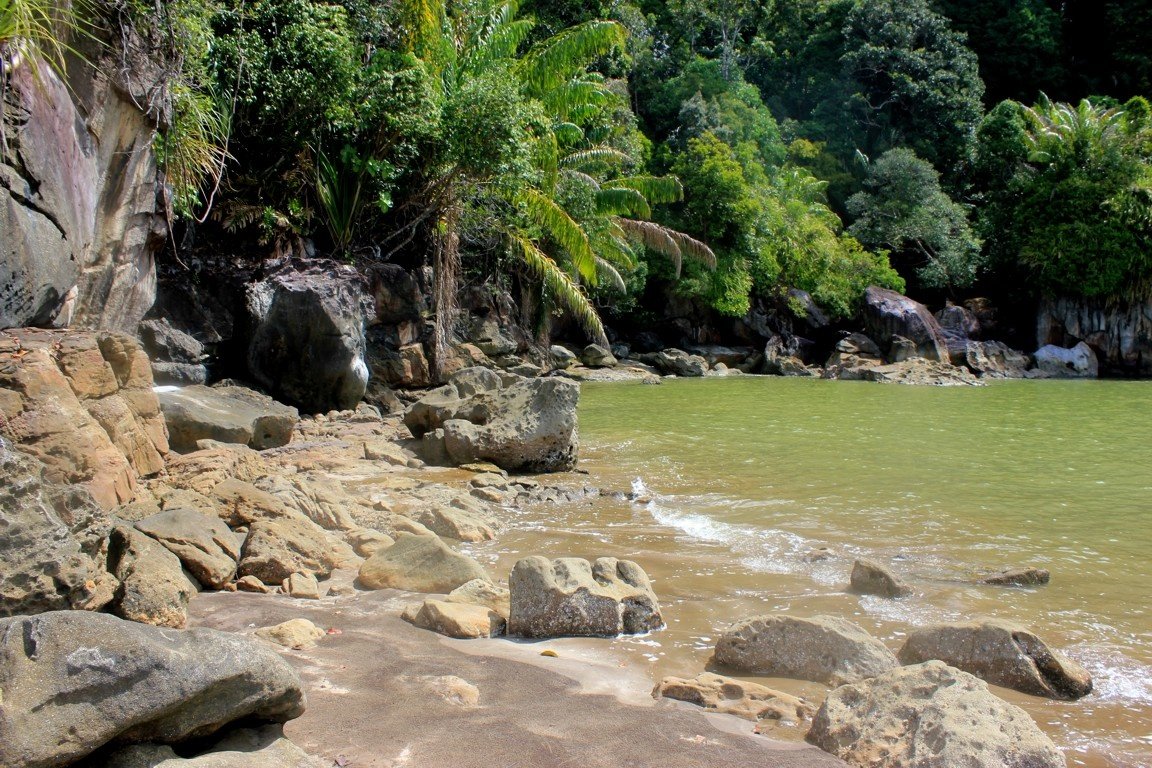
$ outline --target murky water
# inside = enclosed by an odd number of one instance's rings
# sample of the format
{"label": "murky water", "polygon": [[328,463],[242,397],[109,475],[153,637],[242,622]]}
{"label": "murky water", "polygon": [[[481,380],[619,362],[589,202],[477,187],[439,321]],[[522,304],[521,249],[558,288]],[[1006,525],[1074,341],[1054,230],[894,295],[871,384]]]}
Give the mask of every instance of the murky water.
{"label": "murky water", "polygon": [[[1020,621],[1093,672],[1096,691],[1078,702],[1055,702],[997,689],[999,694],[1028,710],[1077,766],[1152,766],[1152,559],[1152,382],[1006,382],[983,388],[919,388],[858,383],[751,377],[669,381],[660,386],[585,384],[581,408],[581,467],[591,473],[589,484],[625,491],[642,486],[653,499],[647,505],[609,498],[522,511],[518,529],[473,550],[505,574],[518,557],[528,554],[631,557],[645,566],[664,605],[668,628],[648,637],[615,641],[610,652],[651,668],[651,675],[693,676],[704,669],[718,632],[734,620],[768,611],[840,615],[857,622],[897,650],[910,627],[986,614]],[[861,554],[890,564],[914,584],[916,595],[897,601],[845,594],[852,559]],[[1050,568],[1052,583],[1033,589],[976,586],[969,579],[1017,564]],[[821,685],[770,679],[772,686],[820,701],[826,691]],[[840,557],[810,565],[803,555],[818,546],[832,547]],[[802,729],[777,733],[782,738],[801,738]]]}

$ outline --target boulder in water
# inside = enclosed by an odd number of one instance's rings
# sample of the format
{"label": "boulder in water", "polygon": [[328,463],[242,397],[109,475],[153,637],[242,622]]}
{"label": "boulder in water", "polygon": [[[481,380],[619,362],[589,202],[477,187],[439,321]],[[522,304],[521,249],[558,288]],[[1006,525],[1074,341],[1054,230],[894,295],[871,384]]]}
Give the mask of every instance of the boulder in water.
{"label": "boulder in water", "polygon": [[875,595],[883,597],[894,598],[903,597],[912,593],[911,588],[898,576],[888,568],[872,560],[860,558],[855,561],[851,572],[850,591],[859,594]]}

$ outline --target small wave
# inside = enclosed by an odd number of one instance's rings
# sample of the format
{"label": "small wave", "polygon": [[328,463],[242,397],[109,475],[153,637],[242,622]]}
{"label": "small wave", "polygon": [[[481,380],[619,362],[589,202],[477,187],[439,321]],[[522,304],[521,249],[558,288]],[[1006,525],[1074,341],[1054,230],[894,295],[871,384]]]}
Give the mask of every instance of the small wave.
{"label": "small wave", "polygon": [[1078,646],[1067,649],[1066,653],[1090,672],[1094,683],[1093,696],[1103,700],[1147,705],[1152,704],[1152,667],[1126,655],[1118,648],[1092,644]]}

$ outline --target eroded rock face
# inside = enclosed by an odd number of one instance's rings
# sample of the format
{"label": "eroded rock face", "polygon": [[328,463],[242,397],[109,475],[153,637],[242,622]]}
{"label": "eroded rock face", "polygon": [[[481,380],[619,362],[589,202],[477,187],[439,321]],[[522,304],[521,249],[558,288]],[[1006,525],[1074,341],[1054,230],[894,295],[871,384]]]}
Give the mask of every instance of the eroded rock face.
{"label": "eroded rock face", "polygon": [[1092,691],[1092,678],[1084,668],[1055,651],[1022,625],[1002,620],[987,619],[976,621],[932,626],[912,631],[898,654],[902,664],[912,664],[935,659],[970,673],[988,682],[1038,696],[1068,700],[1081,698]]}
{"label": "eroded rock face", "polygon": [[248,302],[254,325],[248,356],[249,370],[258,383],[276,397],[311,413],[355,408],[365,394],[369,373],[365,360],[364,305],[368,300],[366,289],[354,269],[334,262],[319,262],[300,269],[288,270],[249,287]]}
{"label": "eroded rock face", "polygon": [[36,459],[17,450],[0,437],[0,616],[37,613],[71,608],[97,610],[112,601],[118,582],[103,569],[102,543],[112,526],[107,514],[81,489],[66,490],[46,481],[44,465]]}
{"label": "eroded rock face", "polygon": [[1085,342],[1080,342],[1071,348],[1065,348],[1054,345],[1046,345],[1035,352],[1033,356],[1038,370],[1045,375],[1052,378],[1097,378],[1099,367],[1095,352]]}
{"label": "eroded rock face", "polygon": [[195,385],[160,392],[158,396],[172,448],[181,452],[191,452],[197,450],[197,441],[205,439],[245,445],[258,450],[281,446],[288,443],[299,417],[296,408],[281,404],[271,398],[244,387],[212,387]]}
{"label": "eroded rock face", "polygon": [[255,576],[266,584],[278,584],[299,571],[326,578],[334,568],[359,566],[361,560],[347,543],[329,534],[310,520],[298,516],[268,520],[258,520],[251,525],[243,548],[237,573],[241,576]]}
{"label": "eroded rock face", "polygon": [[816,707],[801,699],[765,686],[709,673],[704,673],[692,679],[664,677],[652,692],[654,698],[664,697],[692,703],[707,709],[738,716],[753,721],[764,719],[798,722],[812,718]]}
{"label": "eroded rock face", "polygon": [[726,631],[717,642],[713,659],[717,664],[734,671],[814,681],[834,686],[855,682],[881,674],[898,666],[896,656],[885,646],[860,627],[844,619],[828,616],[802,618],[781,614],[770,614],[738,622]]}
{"label": "eroded rock face", "polygon": [[[442,446],[447,459],[456,464],[489,461],[509,471],[549,472],[570,470],[575,464],[578,445],[576,410],[579,397],[579,384],[559,378],[527,379],[508,373],[502,375],[509,380],[506,385],[500,374],[481,368],[467,368],[454,375],[448,385],[432,391],[405,412],[405,423],[416,438],[433,434],[435,444],[430,449]],[[434,432],[443,429],[442,440]]]}
{"label": "eroded rock face", "polygon": [[94,768],[329,768],[331,762],[310,756],[283,735],[281,726],[266,726],[258,729],[241,729],[231,732],[204,753],[190,758],[180,757],[170,746],[148,744],[123,747],[104,757]]}
{"label": "eroded rock face", "polygon": [[817,713],[806,737],[807,741],[855,766],[870,768],[1065,768],[1063,755],[1023,710],[996,697],[980,679],[936,661],[896,669],[859,683],[842,686],[831,692]]}
{"label": "eroded rock face", "polygon": [[393,588],[426,593],[447,593],[475,579],[491,582],[491,578],[475,560],[450,548],[434,534],[421,535],[399,534],[392,546],[376,552],[361,565],[358,579],[360,584],[367,589]]}
{"label": "eroded rock face", "polygon": [[935,361],[947,363],[949,359],[947,341],[936,319],[924,305],[894,291],[876,286],[869,286],[865,292],[865,308],[864,315],[867,334],[879,344],[881,351],[885,351],[891,346],[893,337],[899,336],[909,340],[918,356]]}
{"label": "eroded rock face", "polygon": [[510,605],[509,634],[525,637],[606,636],[641,633],[658,629],[664,625],[658,600],[643,569],[634,562],[612,558],[598,558],[593,565],[581,558],[560,558],[553,560],[538,556],[518,560],[509,577]]}
{"label": "eroded rock face", "polygon": [[237,720],[284,722],[303,713],[304,698],[296,672],[273,650],[249,638],[208,629],[169,630],[84,611],[62,611],[0,620],[0,688],[3,692],[5,717],[0,720],[0,764],[38,768],[68,764],[109,743],[174,743],[210,734]]}
{"label": "eroded rock face", "polygon": [[1059,298],[1041,301],[1037,317],[1037,338],[1039,344],[1065,347],[1082,340],[1098,353],[1100,366],[1106,371],[1145,377],[1152,375],[1152,298],[1134,302],[1117,302],[1100,299]]}
{"label": "eroded rock face", "polygon": [[495,637],[505,633],[506,619],[485,606],[460,602],[453,602],[431,599],[420,604],[409,606],[401,616],[416,626],[450,637],[460,639],[469,639]]}

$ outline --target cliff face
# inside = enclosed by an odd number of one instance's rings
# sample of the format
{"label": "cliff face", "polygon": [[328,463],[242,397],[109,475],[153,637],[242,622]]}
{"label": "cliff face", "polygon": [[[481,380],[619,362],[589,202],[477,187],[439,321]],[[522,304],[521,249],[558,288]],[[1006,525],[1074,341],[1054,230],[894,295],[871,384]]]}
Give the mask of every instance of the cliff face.
{"label": "cliff face", "polygon": [[26,64],[10,70],[4,115],[5,148],[0,154],[0,327],[46,325],[133,331],[155,298],[155,256],[167,232],[151,140],[156,125],[139,105],[148,103],[152,89],[139,84],[161,82],[142,47],[128,39],[128,47],[90,44],[87,63],[72,59],[63,78],[43,64],[36,79]]}
{"label": "cliff face", "polygon": [[1037,345],[1054,344],[1066,347],[1074,346],[1078,341],[1084,341],[1096,351],[1102,370],[1115,374],[1145,377],[1152,377],[1152,298],[1142,302],[1116,303],[1078,299],[1061,298],[1042,301],[1039,308],[1037,323]]}

